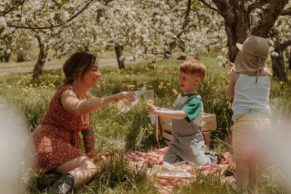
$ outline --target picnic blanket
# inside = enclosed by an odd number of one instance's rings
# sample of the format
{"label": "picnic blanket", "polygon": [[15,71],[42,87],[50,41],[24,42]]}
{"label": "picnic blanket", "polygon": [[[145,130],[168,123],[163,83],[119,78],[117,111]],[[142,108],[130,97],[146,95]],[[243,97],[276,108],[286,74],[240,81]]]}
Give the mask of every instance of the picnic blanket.
{"label": "picnic blanket", "polygon": [[125,155],[125,160],[134,168],[141,170],[145,170],[149,176],[155,176],[155,185],[161,194],[167,194],[171,193],[175,186],[179,184],[183,184],[187,185],[195,181],[198,174],[204,176],[209,175],[213,173],[217,173],[221,176],[221,180],[224,181],[233,182],[235,177],[227,175],[226,172],[229,168],[234,166],[231,156],[229,152],[223,154],[224,158],[220,162],[219,164],[203,165],[205,166],[196,167],[185,162],[180,162],[173,164],[163,162],[163,158],[166,151],[167,147],[158,149],[148,152],[132,151],[128,151]]}

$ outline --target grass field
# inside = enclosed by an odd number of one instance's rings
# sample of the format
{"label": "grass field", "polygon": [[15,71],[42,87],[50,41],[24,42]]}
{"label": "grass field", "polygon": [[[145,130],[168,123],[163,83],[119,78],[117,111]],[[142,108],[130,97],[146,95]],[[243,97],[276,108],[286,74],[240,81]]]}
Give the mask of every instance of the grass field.
{"label": "grass field", "polygon": [[[95,135],[96,150],[102,152],[111,152],[114,156],[113,161],[108,166],[101,168],[94,180],[76,192],[80,194],[109,193],[158,193],[154,185],[153,177],[148,177],[142,172],[134,172],[122,161],[123,153],[127,150],[152,150],[156,145],[154,139],[153,128],[148,119],[144,101],[142,101],[127,113],[121,113],[117,111],[115,105],[110,105],[95,112],[93,118],[93,127]],[[174,100],[179,92],[177,83],[178,69],[178,65],[182,62],[173,59],[158,62],[150,65],[143,63],[132,65],[128,65],[125,70],[120,70],[115,67],[107,67],[101,69],[102,79],[92,93],[98,96],[104,96],[116,93],[125,90],[137,90],[144,86],[155,91],[156,95],[155,104],[162,107],[171,107]],[[60,85],[63,76],[61,71],[58,70],[54,71],[45,71],[42,77],[40,83],[36,85],[31,83],[31,73],[16,75],[4,76],[0,77],[0,96],[10,103],[14,105],[24,113],[29,125],[31,131],[33,131],[47,107],[54,90]],[[230,102],[225,97],[224,92],[224,88],[227,82],[227,75],[228,69],[216,65],[214,57],[206,56],[201,59],[206,65],[208,69],[208,74],[198,92],[202,95],[206,112],[213,113],[217,115],[218,126],[216,132],[212,134],[213,142],[213,148],[221,153],[225,150],[224,141],[230,132],[231,118]],[[235,188],[234,184],[222,183],[216,177],[201,177],[201,179],[190,187],[179,187],[174,193],[235,193]],[[291,88],[290,83],[284,83],[272,79],[272,89],[271,102],[280,107],[280,112],[291,115]],[[46,192],[44,187],[56,179],[56,175],[35,175],[32,179],[28,180],[29,189],[27,193],[37,194]],[[281,193],[279,185],[268,176],[261,180],[262,184],[259,189],[260,193]]]}

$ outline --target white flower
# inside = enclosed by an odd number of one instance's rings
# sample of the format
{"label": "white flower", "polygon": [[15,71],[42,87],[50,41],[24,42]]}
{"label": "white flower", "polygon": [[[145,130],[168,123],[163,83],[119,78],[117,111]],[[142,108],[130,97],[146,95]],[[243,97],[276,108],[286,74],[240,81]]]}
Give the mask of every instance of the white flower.
{"label": "white flower", "polygon": [[36,10],[40,10],[43,6],[43,4],[44,2],[40,0],[39,0],[35,2],[35,8]]}
{"label": "white flower", "polygon": [[62,14],[62,19],[65,21],[69,19],[70,17],[69,13],[67,11],[63,11]]}
{"label": "white flower", "polygon": [[53,19],[55,18],[55,12],[51,12],[53,13],[50,13],[50,18]]}
{"label": "white flower", "polygon": [[0,16],[0,27],[5,27],[8,25],[6,23],[6,19],[2,16]]}
{"label": "white flower", "polygon": [[278,55],[280,54],[274,51],[271,53],[271,56],[276,57],[280,56]]}

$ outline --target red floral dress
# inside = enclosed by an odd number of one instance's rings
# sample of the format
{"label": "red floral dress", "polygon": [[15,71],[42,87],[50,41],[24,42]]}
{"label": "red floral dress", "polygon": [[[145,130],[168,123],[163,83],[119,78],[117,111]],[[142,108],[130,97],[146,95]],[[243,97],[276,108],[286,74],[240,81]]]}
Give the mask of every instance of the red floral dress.
{"label": "red floral dress", "polygon": [[81,130],[84,137],[84,145],[86,153],[94,152],[94,139],[93,134],[90,130],[90,115],[86,114],[81,116],[77,116],[70,113],[64,109],[61,103],[61,96],[64,91],[68,90],[72,90],[76,92],[72,85],[66,85],[58,89],[54,95],[50,103],[47,111],[44,115],[40,123],[40,124],[32,134],[32,138],[35,148],[36,155],[35,160],[35,164],[34,169],[38,172],[46,172],[59,166],[75,158],[85,155],[80,148],[82,139],[80,136],[80,132]]}

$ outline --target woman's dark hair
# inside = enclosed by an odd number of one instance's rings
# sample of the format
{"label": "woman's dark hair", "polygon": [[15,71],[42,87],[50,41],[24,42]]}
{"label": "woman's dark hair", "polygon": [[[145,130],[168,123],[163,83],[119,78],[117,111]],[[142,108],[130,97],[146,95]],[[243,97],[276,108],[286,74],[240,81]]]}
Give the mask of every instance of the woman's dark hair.
{"label": "woman's dark hair", "polygon": [[96,56],[86,52],[77,52],[70,56],[70,58],[64,63],[63,67],[63,71],[65,75],[65,79],[63,81],[64,84],[72,84],[76,78],[80,77],[82,78],[85,72],[86,72],[94,65],[96,60]]}

